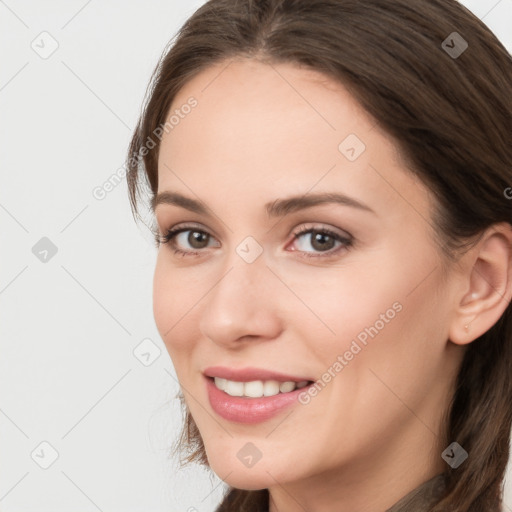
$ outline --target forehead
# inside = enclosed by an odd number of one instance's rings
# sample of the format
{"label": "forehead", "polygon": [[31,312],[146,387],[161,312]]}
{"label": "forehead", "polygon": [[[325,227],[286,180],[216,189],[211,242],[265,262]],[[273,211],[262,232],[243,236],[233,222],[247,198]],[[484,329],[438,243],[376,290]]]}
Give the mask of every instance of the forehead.
{"label": "forehead", "polygon": [[345,89],[342,85],[317,72],[290,64],[267,64],[251,59],[239,59],[218,63],[204,70],[186,84],[174,99],[169,115],[178,110],[193,96],[198,102],[197,107],[174,128],[168,142],[174,150],[191,137],[201,141],[201,150],[210,150],[210,144],[228,146],[234,151],[233,142],[237,143],[237,149],[247,151],[247,158],[258,151],[258,146],[265,144],[268,153],[280,148],[282,154],[284,142],[289,153],[304,147],[322,149],[332,145],[337,152],[336,139],[349,130],[362,138],[375,123]]}
{"label": "forehead", "polygon": [[[420,195],[425,193],[410,172],[405,170],[398,157],[397,149],[391,138],[378,127],[374,119],[364,110],[343,85],[320,73],[291,64],[266,64],[256,60],[240,59],[221,62],[207,68],[185,84],[173,101],[168,116],[181,113],[179,122],[163,137],[159,155],[159,191],[173,189],[187,192],[187,183],[200,195],[225,187],[249,192],[263,201],[269,198],[305,192],[312,189],[345,191],[388,207],[397,204],[397,194]],[[192,97],[198,102],[194,108],[180,110]],[[425,197],[410,197],[414,201],[424,202]]]}

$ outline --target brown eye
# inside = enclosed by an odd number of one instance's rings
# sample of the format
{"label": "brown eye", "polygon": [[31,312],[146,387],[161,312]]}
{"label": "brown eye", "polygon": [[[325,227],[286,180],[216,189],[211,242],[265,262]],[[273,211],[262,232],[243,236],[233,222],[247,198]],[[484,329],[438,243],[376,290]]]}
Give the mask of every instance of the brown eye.
{"label": "brown eye", "polygon": [[[173,248],[176,254],[185,255],[197,255],[201,249],[206,249],[209,245],[211,246],[210,242],[215,240],[210,234],[195,227],[191,226],[187,227],[176,228],[168,230],[164,236],[158,241],[164,245],[168,245]],[[216,243],[218,247],[220,244]]]}
{"label": "brown eye", "polygon": [[320,231],[312,231],[310,235],[311,237],[311,246],[315,248],[315,249],[319,251],[323,251],[332,249],[335,245],[335,239],[329,235],[326,234]]}
{"label": "brown eye", "polygon": [[[201,249],[207,246],[208,244],[209,235],[207,233],[200,231],[188,230],[190,234],[186,238],[191,247],[195,249]],[[205,244],[206,241],[206,246]]]}
{"label": "brown eye", "polygon": [[[345,237],[331,230],[324,228],[307,228],[303,227],[294,235],[297,247],[295,250],[303,252],[305,257],[318,257],[334,255],[338,250],[351,247],[353,240],[349,234]],[[309,250],[311,247],[313,250]]]}

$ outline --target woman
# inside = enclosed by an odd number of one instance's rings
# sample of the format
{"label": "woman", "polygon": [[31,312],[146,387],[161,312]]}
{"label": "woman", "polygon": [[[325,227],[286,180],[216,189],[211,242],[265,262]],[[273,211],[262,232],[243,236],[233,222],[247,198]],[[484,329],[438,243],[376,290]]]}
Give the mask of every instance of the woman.
{"label": "woman", "polygon": [[186,422],[179,448],[211,469],[231,487],[218,511],[425,511],[476,512],[500,510],[512,419],[512,342],[510,301],[512,293],[512,144],[512,61],[507,51],[483,23],[453,0],[210,0],[188,20],[158,66],[128,154],[130,200],[136,216],[143,185],[148,184],[158,253],[154,279],[154,319],[174,364],[184,398]]}

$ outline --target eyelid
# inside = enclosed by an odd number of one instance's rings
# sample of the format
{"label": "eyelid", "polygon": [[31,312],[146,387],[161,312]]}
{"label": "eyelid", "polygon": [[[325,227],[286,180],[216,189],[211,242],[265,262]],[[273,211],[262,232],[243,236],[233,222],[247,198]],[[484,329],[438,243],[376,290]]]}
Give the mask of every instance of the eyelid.
{"label": "eyelid", "polygon": [[186,221],[175,224],[171,224],[170,227],[166,227],[164,223],[161,229],[159,223],[156,228],[154,233],[157,238],[161,236],[165,236],[168,232],[172,231],[187,230],[196,230],[204,232],[212,237],[219,239],[214,230],[205,227],[199,223],[192,221],[189,222]]}
{"label": "eyelid", "polygon": [[[334,232],[340,237],[352,239],[353,237],[348,231],[338,228],[329,226],[320,222],[303,222],[291,230],[289,236],[294,233],[297,234],[298,232],[310,230],[330,230]],[[218,237],[213,230],[193,221],[189,222],[183,221],[169,228],[165,228],[161,231],[168,232],[169,230],[188,229],[197,229],[205,232],[218,239]]]}
{"label": "eyelid", "polygon": [[330,232],[335,235],[345,240],[353,240],[354,238],[348,231],[333,227],[317,222],[313,222],[312,225],[308,226],[308,223],[303,223],[296,227],[292,232],[295,236],[312,231]]}

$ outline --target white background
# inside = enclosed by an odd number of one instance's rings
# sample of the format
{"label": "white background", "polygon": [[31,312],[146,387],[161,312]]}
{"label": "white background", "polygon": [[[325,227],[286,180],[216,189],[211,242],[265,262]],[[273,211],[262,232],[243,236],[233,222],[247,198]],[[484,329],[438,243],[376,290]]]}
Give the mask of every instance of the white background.
{"label": "white background", "polygon": [[[0,120],[2,147],[0,154],[0,221],[2,245],[0,267],[0,512],[82,512],[187,511],[191,506],[200,512],[212,511],[221,498],[222,482],[197,466],[178,471],[168,452],[181,424],[174,370],[156,329],[152,312],[152,277],[156,253],[149,230],[136,225],[130,213],[125,180],[100,201],[91,194],[122,167],[131,132],[136,123],[149,77],[164,47],[184,21],[203,1],[133,1],[109,0],[36,1],[0,0]],[[470,0],[463,2],[493,30],[512,52],[512,0]],[[162,354],[148,367],[134,356],[133,350],[148,337]],[[45,236],[57,247],[57,253],[44,264],[32,252],[33,246]],[[40,33],[47,30],[59,48],[45,60],[30,47],[44,37],[47,50],[52,41]],[[59,456],[47,470],[39,466],[51,462],[52,449],[41,442],[48,442]],[[512,484],[506,488],[506,502],[512,507]]]}

